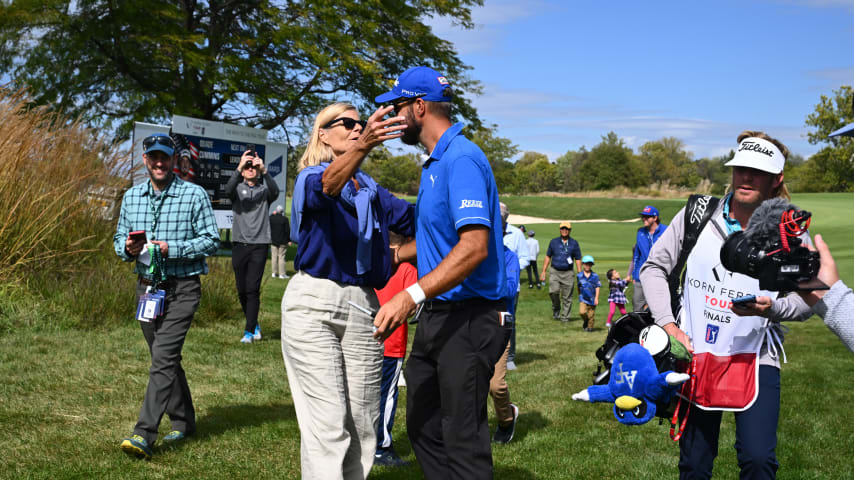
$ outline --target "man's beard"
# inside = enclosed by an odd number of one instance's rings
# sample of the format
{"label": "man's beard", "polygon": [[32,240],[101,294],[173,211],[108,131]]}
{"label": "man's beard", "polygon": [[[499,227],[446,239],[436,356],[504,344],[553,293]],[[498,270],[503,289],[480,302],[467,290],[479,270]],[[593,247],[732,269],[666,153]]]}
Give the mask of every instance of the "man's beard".
{"label": "man's beard", "polygon": [[419,142],[419,138],[422,128],[420,125],[416,125],[416,120],[409,109],[406,113],[406,121],[407,127],[403,131],[403,133],[400,139],[404,144],[416,146]]}

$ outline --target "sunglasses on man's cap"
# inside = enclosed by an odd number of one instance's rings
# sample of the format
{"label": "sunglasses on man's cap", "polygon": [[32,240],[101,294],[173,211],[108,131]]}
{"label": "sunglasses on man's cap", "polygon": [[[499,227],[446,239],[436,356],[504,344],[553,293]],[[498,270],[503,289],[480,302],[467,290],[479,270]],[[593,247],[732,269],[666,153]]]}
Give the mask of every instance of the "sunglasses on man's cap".
{"label": "sunglasses on man's cap", "polygon": [[174,150],[174,143],[170,136],[164,135],[152,135],[147,137],[143,141],[143,147],[146,151],[156,145],[161,145],[173,150]]}
{"label": "sunglasses on man's cap", "polygon": [[323,126],[324,130],[333,127],[336,123],[340,122],[346,130],[352,130],[356,124],[360,124],[363,130],[366,126],[366,121],[362,120],[357,120],[347,117],[340,117],[332,120]]}

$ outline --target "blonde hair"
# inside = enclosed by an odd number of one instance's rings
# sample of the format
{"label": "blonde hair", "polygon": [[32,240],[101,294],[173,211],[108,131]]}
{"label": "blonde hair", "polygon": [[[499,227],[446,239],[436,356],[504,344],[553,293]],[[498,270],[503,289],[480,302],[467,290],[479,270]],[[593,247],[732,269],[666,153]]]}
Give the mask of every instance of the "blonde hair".
{"label": "blonde hair", "polygon": [[333,160],[333,152],[330,146],[322,142],[320,138],[320,132],[327,123],[335,119],[342,113],[351,110],[356,111],[356,107],[351,104],[342,102],[336,102],[322,109],[316,116],[308,144],[298,164],[298,170],[302,171],[305,167],[318,165],[323,162],[328,162]]}
{"label": "blonde hair", "polygon": [[[767,141],[775,145],[780,151],[785,159],[788,158],[790,151],[783,143],[761,131],[751,131],[747,130],[740,133],[737,138],[737,143],[740,144],[745,139],[751,137],[759,138]],[[784,198],[788,201],[792,201],[784,180],[773,192],[773,196]],[[729,193],[732,187],[731,185],[727,187],[725,194]]]}

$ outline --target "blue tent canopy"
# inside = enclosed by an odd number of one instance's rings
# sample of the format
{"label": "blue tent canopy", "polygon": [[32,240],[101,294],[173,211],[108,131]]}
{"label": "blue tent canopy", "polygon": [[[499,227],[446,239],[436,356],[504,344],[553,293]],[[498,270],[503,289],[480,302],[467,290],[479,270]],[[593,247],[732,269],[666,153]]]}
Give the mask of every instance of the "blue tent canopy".
{"label": "blue tent canopy", "polygon": [[828,137],[843,136],[854,136],[854,123],[845,126],[831,133]]}

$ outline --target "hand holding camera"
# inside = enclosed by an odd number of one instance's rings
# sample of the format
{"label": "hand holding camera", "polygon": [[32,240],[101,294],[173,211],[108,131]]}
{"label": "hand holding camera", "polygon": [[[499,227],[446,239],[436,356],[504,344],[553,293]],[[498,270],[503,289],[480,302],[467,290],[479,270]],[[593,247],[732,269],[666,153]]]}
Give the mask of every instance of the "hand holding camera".
{"label": "hand holding camera", "polygon": [[[811,251],[816,251],[820,256],[820,269],[816,278],[827,286],[832,286],[840,280],[839,274],[833,258],[830,253],[829,248],[819,233],[814,237],[815,247],[809,246]],[[813,306],[825,295],[827,289],[823,288],[822,289],[799,291],[798,293],[808,305]]]}

